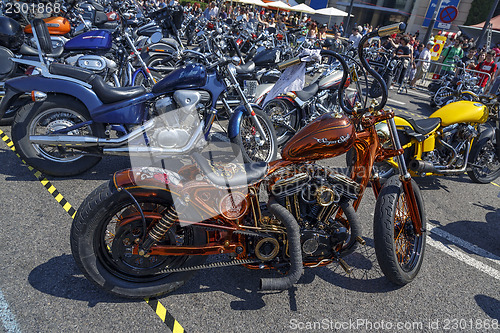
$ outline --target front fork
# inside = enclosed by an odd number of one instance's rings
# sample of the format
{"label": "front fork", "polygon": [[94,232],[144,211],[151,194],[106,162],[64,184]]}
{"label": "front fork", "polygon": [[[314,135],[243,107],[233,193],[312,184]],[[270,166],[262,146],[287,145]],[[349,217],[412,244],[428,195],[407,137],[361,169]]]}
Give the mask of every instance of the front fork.
{"label": "front fork", "polygon": [[265,132],[252,107],[245,95],[242,89],[233,73],[229,70],[227,70],[227,72],[230,78],[231,83],[233,87],[237,92],[243,102],[243,104],[245,108],[250,115],[250,117],[254,125],[257,129],[261,137],[261,140],[265,142],[267,139],[265,133]]}
{"label": "front fork", "polygon": [[[424,230],[422,230],[422,224],[421,217],[419,213],[418,207],[415,195],[412,187],[411,176],[407,169],[403,153],[402,153],[396,157],[398,157],[398,166],[400,174],[400,179],[402,183],[405,196],[406,196],[409,212],[415,232],[420,236]],[[387,121],[392,140],[393,147],[397,150],[401,150],[401,146],[398,135],[395,122],[393,117],[390,117]]]}

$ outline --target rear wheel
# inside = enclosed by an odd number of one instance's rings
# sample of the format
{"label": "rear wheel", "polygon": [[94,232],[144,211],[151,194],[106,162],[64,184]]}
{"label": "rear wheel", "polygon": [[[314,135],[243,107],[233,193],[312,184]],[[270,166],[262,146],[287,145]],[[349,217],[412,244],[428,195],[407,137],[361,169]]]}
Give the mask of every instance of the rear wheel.
{"label": "rear wheel", "polygon": [[[43,102],[29,103],[20,108],[12,126],[12,137],[16,150],[27,163],[43,173],[55,176],[73,176],[84,172],[92,167],[100,161],[101,157],[88,154],[76,149],[59,146],[40,145],[31,143],[30,135],[39,135],[48,136],[55,132],[91,120],[86,107],[73,98],[65,96],[50,96]],[[104,137],[103,129],[96,124],[86,125],[62,135],[78,135],[98,137]],[[99,153],[96,149],[95,153]]]}
{"label": "rear wheel", "polygon": [[485,184],[493,181],[500,176],[500,160],[496,153],[496,146],[499,142],[495,143],[492,138],[482,138],[475,146],[470,153],[469,162],[473,165],[470,171],[467,172],[468,176],[475,182]]}
{"label": "rear wheel", "polygon": [[[397,175],[388,179],[381,191],[377,199],[374,218],[374,241],[376,256],[382,271],[388,280],[398,285],[404,285],[412,281],[418,273],[421,267],[424,256],[426,240],[426,235],[425,231],[418,235],[415,230],[409,212],[409,204],[403,189],[402,183]],[[412,179],[412,185],[418,209],[422,223],[422,230],[426,229],[426,216],[422,197],[419,189],[416,183]]]}
{"label": "rear wheel", "polygon": [[[71,229],[71,249],[76,263],[86,277],[91,281],[108,292],[124,297],[133,298],[155,297],[172,291],[180,287],[193,275],[194,271],[171,273],[164,273],[165,269],[170,269],[200,265],[205,261],[206,256],[157,256],[153,255],[146,257],[131,253],[133,247],[145,237],[141,215],[136,205],[124,191],[118,191],[111,181],[100,186],[87,197],[79,208]],[[206,232],[201,229],[190,226],[181,227],[177,221],[170,227],[165,235],[158,244],[163,245],[193,246],[206,244]],[[172,200],[162,200],[157,197],[138,197],[137,199],[146,220],[146,230],[151,229],[151,224],[159,221],[173,205]]]}
{"label": "rear wheel", "polygon": [[278,145],[282,145],[286,143],[296,132],[298,127],[299,121],[299,117],[297,108],[293,106],[290,102],[284,99],[274,99],[269,102],[265,105],[264,111],[270,118],[274,126],[276,132],[277,140]]}

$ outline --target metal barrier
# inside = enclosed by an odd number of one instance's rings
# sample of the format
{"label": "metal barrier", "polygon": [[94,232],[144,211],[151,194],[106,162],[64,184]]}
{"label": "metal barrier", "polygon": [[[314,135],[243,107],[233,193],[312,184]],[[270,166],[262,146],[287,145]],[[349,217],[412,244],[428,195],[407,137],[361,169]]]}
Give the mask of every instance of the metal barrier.
{"label": "metal barrier", "polygon": [[[423,63],[429,63],[429,68],[424,74],[422,78],[416,82],[419,86],[427,88],[427,87],[432,81],[440,79],[444,75],[450,73],[460,74],[463,69],[455,64],[452,71],[447,69],[451,67],[450,64],[444,64],[439,62],[433,61],[416,60],[416,63],[420,62]],[[487,81],[485,88],[484,86],[484,91],[488,90],[492,84],[491,75],[488,73],[483,72],[472,69],[467,69],[466,67],[465,71],[475,77],[479,77],[480,83],[484,77]]]}

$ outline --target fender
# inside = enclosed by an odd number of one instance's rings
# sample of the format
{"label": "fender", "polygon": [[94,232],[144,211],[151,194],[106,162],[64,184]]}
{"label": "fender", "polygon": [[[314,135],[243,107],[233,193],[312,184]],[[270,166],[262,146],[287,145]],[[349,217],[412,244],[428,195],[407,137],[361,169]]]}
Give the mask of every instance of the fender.
{"label": "fender", "polygon": [[[229,120],[228,129],[228,137],[231,139],[235,138],[239,133],[240,129],[241,120],[243,119],[243,115],[245,114],[249,116],[250,116],[247,110],[244,105],[239,105],[234,111]],[[252,108],[263,111],[261,107],[255,104],[250,104]]]}
{"label": "fender", "polygon": [[482,140],[486,138],[491,139],[491,140],[496,139],[496,153],[500,160],[500,146],[499,142],[500,136],[500,130],[492,126],[489,126],[482,131],[481,130],[479,137],[473,142],[470,153],[471,155],[476,152],[477,149],[479,149],[479,144]]}
{"label": "fender", "polygon": [[3,116],[6,111],[18,97],[26,93],[36,90],[46,93],[58,93],[72,96],[84,104],[89,111],[95,109],[103,104],[92,90],[84,87],[74,82],[57,79],[47,78],[39,76],[31,76],[27,77],[19,77],[8,80],[5,84],[6,93],[2,100],[0,107],[0,116]]}

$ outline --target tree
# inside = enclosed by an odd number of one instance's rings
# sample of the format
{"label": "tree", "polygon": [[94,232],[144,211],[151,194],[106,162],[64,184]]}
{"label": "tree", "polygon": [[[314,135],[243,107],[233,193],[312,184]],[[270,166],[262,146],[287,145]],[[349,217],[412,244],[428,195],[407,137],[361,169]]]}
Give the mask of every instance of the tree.
{"label": "tree", "polygon": [[[469,14],[465,23],[465,25],[472,25],[480,23],[485,21],[495,1],[496,0],[473,0]],[[493,16],[496,16],[500,14],[500,8],[497,7]]]}

